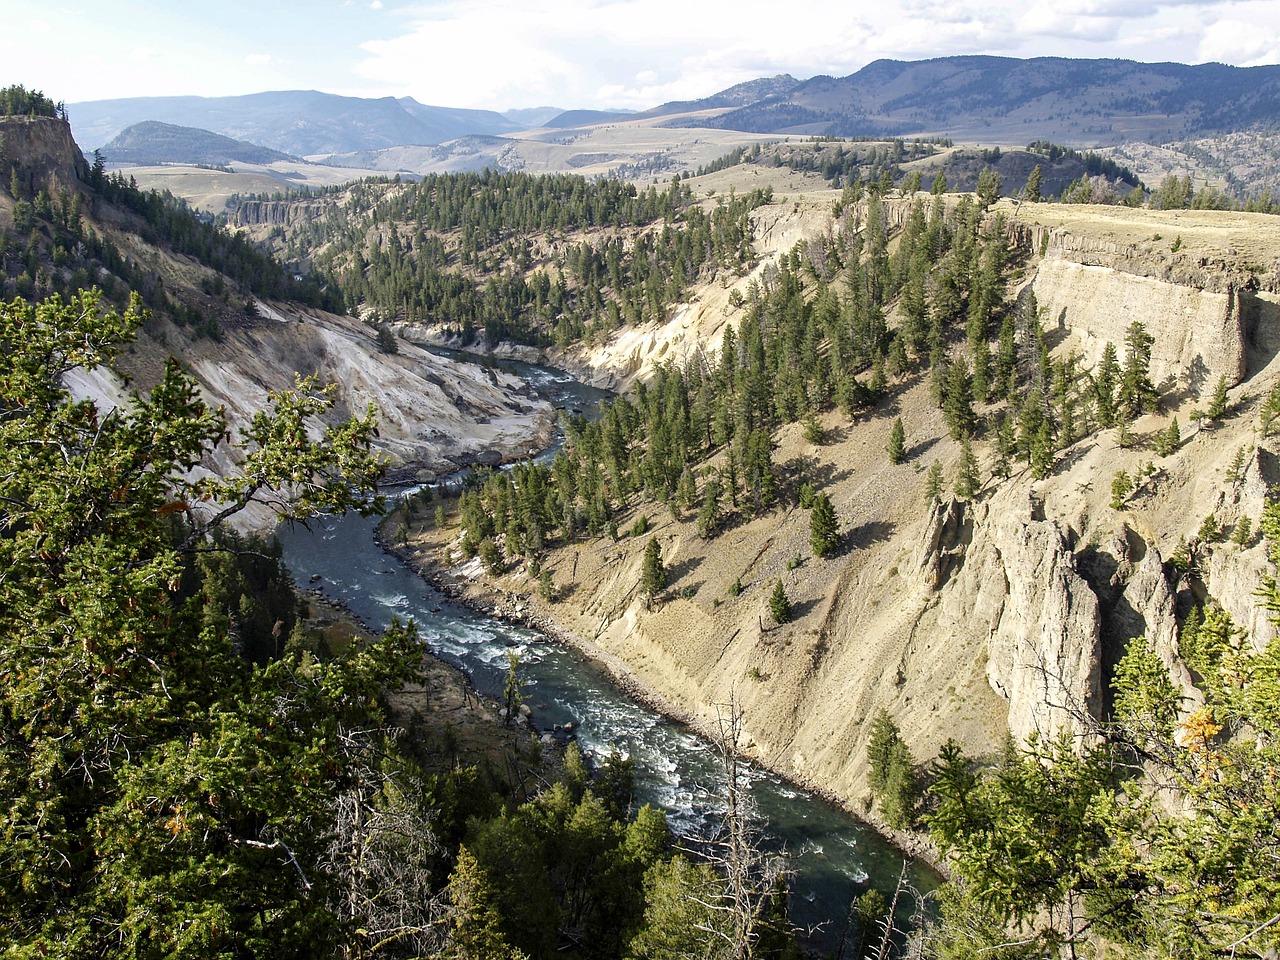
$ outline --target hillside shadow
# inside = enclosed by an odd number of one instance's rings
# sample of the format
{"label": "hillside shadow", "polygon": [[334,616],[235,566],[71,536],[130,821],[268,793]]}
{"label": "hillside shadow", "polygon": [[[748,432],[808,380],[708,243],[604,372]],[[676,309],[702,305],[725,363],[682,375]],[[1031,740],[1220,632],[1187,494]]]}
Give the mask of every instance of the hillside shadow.
{"label": "hillside shadow", "polygon": [[791,621],[797,621],[802,619],[819,606],[821,598],[816,598],[793,603],[791,609]]}
{"label": "hillside shadow", "polygon": [[909,447],[906,454],[907,461],[911,461],[916,459],[924,454],[934,447],[939,441],[939,437],[931,437],[916,444]]}
{"label": "hillside shadow", "polygon": [[689,575],[696,571],[702,563],[704,558],[700,556],[690,556],[676,563],[666,566],[668,588],[672,587]]}
{"label": "hillside shadow", "polygon": [[844,538],[846,550],[853,548],[865,549],[875,544],[887,541],[892,535],[897,526],[893,522],[880,520],[872,520],[850,531]]}

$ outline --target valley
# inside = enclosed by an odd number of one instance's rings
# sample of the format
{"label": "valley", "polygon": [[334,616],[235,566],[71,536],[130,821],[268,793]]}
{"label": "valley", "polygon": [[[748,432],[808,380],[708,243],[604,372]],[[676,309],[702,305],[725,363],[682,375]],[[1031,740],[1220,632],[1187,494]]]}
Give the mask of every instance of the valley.
{"label": "valley", "polygon": [[[849,913],[835,951],[883,924],[882,956],[912,928],[942,957],[1004,951],[1012,935],[1035,951],[1146,951],[1147,942],[1274,950],[1276,705],[1280,446],[1280,219],[1262,178],[1249,188],[1211,156],[1217,179],[1144,181],[1126,162],[1171,164],[1170,148],[1080,152],[1042,141],[1003,150],[937,138],[838,139],[836,105],[860,102],[868,124],[930,120],[901,80],[924,72],[958,101],[983,106],[995,57],[953,75],[948,64],[872,64],[858,81],[778,77],[728,96],[623,115],[564,114],[544,127],[471,134],[439,145],[389,143],[305,160],[113,169],[78,150],[60,105],[13,87],[14,115],[0,117],[0,271],[6,323],[4,549],[7,647],[4,774],[21,843],[52,850],[65,816],[86,870],[46,855],[7,922],[28,938],[62,935],[124,888],[178,875],[208,943],[264,944],[274,930],[216,918],[227,890],[195,879],[208,837],[229,837],[210,858],[223,877],[271,876],[274,918],[298,917],[291,948],[354,943],[379,953],[365,916],[407,931],[404,956],[648,956],[664,937],[695,954],[697,930],[760,956],[795,957],[786,882],[737,803],[739,755],[835,801],[947,872],[937,905],[907,921],[882,896],[904,894],[888,871],[844,885],[815,921]],[[729,775],[702,794],[695,774],[644,788],[679,801],[665,815],[641,804],[633,762],[586,725],[589,765],[568,738],[528,736],[518,657],[548,657],[522,628],[457,617],[408,572],[379,563],[364,518],[358,545],[328,547],[288,534],[291,568],[386,632],[339,643],[298,617],[279,546],[261,539],[280,510],[339,539],[323,508],[376,510],[376,480],[414,486],[379,534],[417,573],[470,604],[547,631],[704,736]],[[441,726],[386,699],[413,687],[422,642],[466,656],[512,746],[469,764]],[[617,395],[595,416],[459,349],[558,367]],[[1211,136],[1230,119],[1230,72],[1208,97],[1167,113],[1159,131]],[[563,728],[589,710],[562,704],[554,671],[531,674],[536,707]],[[336,149],[365,107],[353,99],[297,136]],[[381,131],[442,120],[439,109],[383,98]],[[667,830],[673,809],[737,852],[720,860]],[[140,830],[150,867],[110,852]],[[632,753],[661,768],[665,748],[620,734]],[[56,818],[34,814],[39,782],[55,783]],[[83,733],[99,760],[55,759]],[[123,739],[94,718],[121,702]],[[170,718],[171,686],[194,707],[180,718]],[[101,782],[77,780],[75,763],[99,763]],[[1184,83],[1160,64],[1143,82]],[[168,860],[169,838],[189,853],[186,868]],[[145,762],[115,759],[127,739]]]}

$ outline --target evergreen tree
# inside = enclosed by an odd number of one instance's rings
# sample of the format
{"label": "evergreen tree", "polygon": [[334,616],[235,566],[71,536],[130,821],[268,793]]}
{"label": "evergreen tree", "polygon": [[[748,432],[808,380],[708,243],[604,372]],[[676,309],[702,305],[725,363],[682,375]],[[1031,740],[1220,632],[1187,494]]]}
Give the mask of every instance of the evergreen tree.
{"label": "evergreen tree", "polygon": [[840,540],[838,520],[833,505],[825,492],[818,492],[815,498],[810,516],[810,540],[814,555],[820,558],[826,558],[835,552]]}
{"label": "evergreen tree", "polygon": [[931,508],[940,498],[943,487],[943,471],[941,461],[935,460],[931,465],[926,475],[925,498],[926,506]]}
{"label": "evergreen tree", "polygon": [[1225,374],[1219,376],[1215,384],[1214,390],[1207,411],[1207,416],[1213,420],[1221,419],[1227,412],[1229,407],[1227,378]]}
{"label": "evergreen tree", "polygon": [[1233,485],[1238,484],[1243,477],[1246,455],[1246,447],[1242,445],[1238,447],[1225,472],[1225,478],[1227,482]]}
{"label": "evergreen tree", "polygon": [[[338,836],[337,796],[369,771],[366,756],[338,732],[386,727],[376,703],[379,691],[405,683],[422,653],[417,635],[398,627],[339,661],[303,663],[301,652],[255,668],[238,652],[218,563],[200,568],[198,556],[223,550],[210,535],[251,501],[276,501],[299,520],[318,510],[363,506],[382,468],[370,449],[372,417],[310,432],[331,404],[311,379],[279,395],[247,425],[239,451],[222,448],[228,427],[177,362],[164,367],[153,390],[110,412],[71,397],[61,379],[68,370],[99,368],[128,343],[142,321],[136,301],[125,314],[102,310],[97,293],[71,299],[0,303],[0,500],[4,531],[0,544],[0,633],[5,639],[0,699],[0,931],[18,953],[66,953],[80,956],[201,954],[303,956],[341,953],[345,922],[335,910],[342,873],[324,867],[330,834]],[[213,457],[242,464],[243,473],[223,479],[192,477],[192,468]],[[235,604],[245,623],[258,619],[263,600]],[[370,733],[371,753],[391,746]]]}
{"label": "evergreen tree", "polygon": [[703,501],[698,514],[696,525],[699,536],[707,540],[718,530],[721,519],[721,485],[719,480],[712,478],[705,483],[703,493]]}
{"label": "evergreen tree", "polygon": [[1155,341],[1140,321],[1134,321],[1128,328],[1126,334],[1126,356],[1120,384],[1120,403],[1126,417],[1131,420],[1137,418],[1140,414],[1154,410],[1159,396],[1150,378],[1151,349]]}
{"label": "evergreen tree", "polygon": [[1011,471],[1011,461],[1017,450],[1017,438],[1012,411],[1006,411],[997,430],[995,444],[995,458],[993,466],[993,475],[1004,478],[1009,478]]}
{"label": "evergreen tree", "polygon": [[953,440],[958,440],[972,433],[976,422],[976,416],[973,409],[973,397],[971,376],[969,366],[963,358],[959,358],[950,364],[947,376],[943,406],[943,413]]}
{"label": "evergreen tree", "polygon": [[642,564],[640,586],[642,594],[650,601],[665,588],[667,581],[667,573],[661,555],[661,551],[657,540],[654,536],[647,543],[643,557]]}
{"label": "evergreen tree", "polygon": [[1132,479],[1126,471],[1121,470],[1117,472],[1113,478],[1111,486],[1111,497],[1110,506],[1116,510],[1123,510],[1128,498],[1133,491],[1134,485]]}
{"label": "evergreen tree", "polygon": [[1028,202],[1039,203],[1042,198],[1041,194],[1043,173],[1042,164],[1036,164],[1030,173],[1023,192],[1023,198]]}
{"label": "evergreen tree", "polygon": [[986,166],[979,174],[976,187],[980,208],[985,210],[998,200],[1002,185],[1002,178],[992,167]]}
{"label": "evergreen tree", "polygon": [[1054,448],[1052,436],[1047,422],[1042,421],[1033,439],[1030,455],[1030,468],[1033,477],[1038,480],[1047,478],[1052,471],[1054,462],[1053,453]]}
{"label": "evergreen tree", "polygon": [[1181,443],[1181,436],[1177,417],[1174,417],[1167,428],[1158,435],[1155,445],[1155,452],[1162,457],[1168,457],[1177,450]]}
{"label": "evergreen tree", "polygon": [[778,579],[770,596],[769,603],[770,614],[775,623],[781,625],[790,621],[792,614],[791,604],[785,592],[782,581]]}
{"label": "evergreen tree", "polygon": [[898,465],[904,463],[906,459],[905,429],[901,418],[897,417],[893,423],[887,448],[889,462],[894,465]]}
{"label": "evergreen tree", "polygon": [[1115,406],[1116,400],[1116,390],[1119,383],[1120,373],[1115,345],[1109,342],[1105,346],[1094,382],[1094,388],[1098,421],[1103,427],[1115,426],[1116,414]]}
{"label": "evergreen tree", "polygon": [[962,451],[958,471],[954,483],[955,498],[962,500],[969,500],[974,497],[980,486],[980,479],[977,459],[973,452],[970,440],[966,437],[962,442]]}

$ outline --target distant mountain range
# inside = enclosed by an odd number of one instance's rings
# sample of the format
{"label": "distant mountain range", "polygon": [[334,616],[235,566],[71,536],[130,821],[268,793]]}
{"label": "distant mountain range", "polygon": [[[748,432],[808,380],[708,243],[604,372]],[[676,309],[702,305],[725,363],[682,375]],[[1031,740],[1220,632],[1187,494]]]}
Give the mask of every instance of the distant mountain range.
{"label": "distant mountain range", "polygon": [[540,126],[551,128],[585,127],[624,120],[648,120],[670,126],[703,127],[782,135],[889,136],[941,135],[963,142],[1021,145],[1043,138],[1073,146],[1096,146],[1128,141],[1162,142],[1280,123],[1280,66],[1241,68],[1217,64],[1190,65],[1116,60],[1030,59],[966,56],[912,62],[880,60],[843,79],[821,76],[800,82],[788,74],[749,81],[700,100],[666,103],[641,113],[537,108],[506,113],[424,105],[411,98],[362,99],[307,91],[274,92],[224,98],[164,97],[74,103],[67,106],[77,140],[88,149],[103,145],[137,122],[150,121],[200,129],[297,156],[351,154],[405,145],[436,145],[468,136],[497,137]]}
{"label": "distant mountain range", "polygon": [[76,140],[88,150],[104,145],[133,124],[149,120],[202,129],[297,156],[338,153],[409,144],[436,144],[470,134],[496,135],[518,131],[528,126],[493,111],[427,106],[407,97],[370,99],[339,96],[312,91],[280,91],[233,97],[162,97],[93,101],[67,105]]}
{"label": "distant mountain range", "polygon": [[940,134],[965,142],[1020,143],[1045,138],[1072,145],[1099,145],[1131,140],[1163,140],[1235,130],[1280,119],[1280,65],[1243,68],[1217,64],[1142,63],[1124,60],[1029,59],[965,56],[912,62],[880,60],[843,79],[819,76],[710,119],[689,120],[688,125],[766,133],[853,136]]}
{"label": "distant mountain range", "polygon": [[143,121],[127,128],[100,149],[109,162],[119,164],[152,165],[166,163],[228,165],[232,163],[267,164],[298,159],[290,155],[251,143],[223,136],[206,130],[154,121]]}

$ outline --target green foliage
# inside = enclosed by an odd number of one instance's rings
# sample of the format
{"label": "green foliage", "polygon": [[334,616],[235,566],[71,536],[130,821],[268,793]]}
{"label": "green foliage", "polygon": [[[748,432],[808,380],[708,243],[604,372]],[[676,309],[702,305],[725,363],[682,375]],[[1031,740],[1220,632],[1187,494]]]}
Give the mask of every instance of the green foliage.
{"label": "green foliage", "polygon": [[887,450],[890,463],[896,465],[902,464],[906,459],[905,429],[902,420],[898,416],[892,426],[888,443]]}
{"label": "green foliage", "polygon": [[495,576],[501,575],[505,569],[505,562],[502,551],[491,537],[484,537],[479,543],[477,548],[479,557],[490,575]]}
{"label": "green foliage", "polygon": [[1041,193],[1043,176],[1043,169],[1041,164],[1036,164],[1033,168],[1029,175],[1023,191],[1023,199],[1029,202],[1037,203],[1041,201],[1042,197]]}
{"label": "green foliage", "polygon": [[1111,485],[1111,498],[1110,505],[1113,510],[1124,510],[1127,499],[1134,491],[1134,482],[1126,471],[1120,470],[1114,475]]}
{"label": "green foliage", "polygon": [[61,112],[61,105],[55,103],[40,91],[27,89],[19,84],[0,88],[0,116],[58,117]]}
{"label": "green foliage", "polygon": [[1248,546],[1251,542],[1253,537],[1253,530],[1251,518],[1246,515],[1241,517],[1235,525],[1231,538],[1231,542],[1236,545],[1243,548]]}
{"label": "green foliage", "polygon": [[804,420],[803,436],[806,442],[816,445],[821,445],[824,440],[824,431],[817,417],[810,413]]}
{"label": "green foliage", "polygon": [[1205,516],[1197,533],[1197,539],[1202,543],[1211,543],[1217,541],[1220,537],[1222,532],[1220,523],[1215,515],[1211,513]]}
{"label": "green foliage", "polygon": [[1047,421],[1041,421],[1032,439],[1029,457],[1031,473],[1034,478],[1038,480],[1047,478],[1053,470],[1054,460],[1052,435]]}
{"label": "green foliage", "polygon": [[950,363],[942,404],[943,413],[953,440],[958,440],[971,434],[976,424],[976,416],[973,410],[973,385],[969,367],[962,357]]}
{"label": "green foliage", "polygon": [[985,209],[995,203],[999,198],[1002,186],[1002,178],[992,167],[986,166],[979,174],[976,189],[980,207]]}
{"label": "green foliage", "polygon": [[[930,824],[936,839],[949,853],[957,879],[943,899],[967,906],[967,913],[944,906],[943,952],[960,957],[1004,943],[1048,945],[1068,939],[1078,949],[1080,929],[1103,937],[1125,956],[1148,957],[1175,945],[1175,957],[1204,958],[1237,952],[1262,957],[1280,946],[1275,920],[1280,881],[1274,869],[1280,834],[1273,782],[1280,752],[1280,642],[1259,647],[1246,641],[1225,612],[1213,605],[1193,608],[1182,628],[1179,653],[1192,669],[1202,706],[1182,710],[1184,695],[1145,638],[1131,640],[1113,675],[1113,714],[1091,742],[1031,740],[1023,751],[1010,747],[1001,764],[972,780],[952,750],[938,766]],[[1273,565],[1280,508],[1270,504],[1263,524]],[[1268,573],[1259,590],[1270,610],[1280,610],[1280,588]],[[1077,917],[1071,928],[1045,921],[1066,909]],[[1020,925],[1017,939],[996,939],[1009,923]]]}
{"label": "green foliage", "polygon": [[789,622],[792,615],[792,610],[790,602],[786,594],[781,580],[777,580],[769,599],[769,605],[770,615],[774,622],[779,625]]}
{"label": "green foliage", "polygon": [[977,459],[973,451],[971,441],[966,436],[962,442],[962,451],[958,470],[954,483],[954,490],[956,498],[960,500],[971,500],[979,490],[981,484]]}
{"label": "green foliage", "polygon": [[1228,483],[1234,485],[1240,482],[1243,477],[1243,473],[1247,454],[1247,448],[1241,444],[1237,449],[1225,472],[1225,478]]}
{"label": "green foliage", "polygon": [[514,725],[523,701],[522,682],[518,673],[522,658],[519,652],[509,651],[507,655],[507,669],[504,679],[503,691],[504,701],[504,720],[503,725],[508,728]]}
{"label": "green foliage", "polygon": [[[382,734],[348,737],[349,731],[384,728],[376,694],[409,678],[421,653],[414,632],[396,626],[381,640],[330,664],[279,650],[265,618],[290,614],[288,595],[258,592],[248,583],[278,567],[278,554],[229,561],[215,553],[235,543],[210,539],[222,522],[253,500],[277,501],[293,516],[360,503],[380,471],[368,449],[372,418],[333,428],[317,441],[307,427],[326,405],[313,388],[278,396],[240,437],[244,474],[227,479],[193,479],[190,471],[224,441],[227,428],[179,366],[170,363],[150,392],[113,411],[71,398],[61,381],[66,370],[106,364],[142,321],[138,312],[101,311],[95,294],[74,299],[0,304],[0,560],[6,572],[0,583],[0,786],[0,930],[18,951],[62,950],[77,955],[312,955],[336,952],[351,932],[331,905],[350,892],[325,851],[335,822],[335,798],[354,778],[370,774],[370,757],[389,748]],[[255,667],[244,654],[270,662]],[[254,649],[237,644],[238,630]]]}
{"label": "green foliage", "polygon": [[390,355],[398,353],[399,349],[397,339],[390,326],[383,324],[378,326],[376,335],[376,339],[378,348],[381,353]]}
{"label": "green foliage", "polygon": [[642,562],[640,586],[641,592],[645,597],[651,599],[660,593],[665,587],[667,583],[667,573],[662,560],[661,550],[656,538],[651,538],[646,546]]}
{"label": "green foliage", "polygon": [[1261,438],[1266,439],[1273,431],[1277,417],[1280,413],[1280,384],[1270,391],[1260,408],[1259,417],[1259,430]]}
{"label": "green foliage", "polygon": [[931,465],[926,475],[925,496],[926,506],[932,507],[940,498],[943,487],[943,472],[941,462],[936,459]]}
{"label": "green foliage", "polygon": [[1144,637],[1135,637],[1128,642],[1125,654],[1117,665],[1112,681],[1114,693],[1114,715],[1120,723],[1150,725],[1151,729],[1142,731],[1144,736],[1158,736],[1167,740],[1173,737],[1180,699],[1164,665]]}
{"label": "green foliage", "polygon": [[705,539],[710,538],[718,529],[721,519],[721,507],[720,503],[721,487],[718,480],[712,479],[704,485],[703,501],[698,514],[696,525],[699,536]]}
{"label": "green foliage", "polygon": [[894,828],[908,828],[914,821],[918,790],[913,758],[909,749],[901,739],[898,727],[882,708],[873,720],[867,747],[870,787],[886,822]]}
{"label": "green foliage", "polygon": [[1228,384],[1226,374],[1219,376],[1215,384],[1214,390],[1207,409],[1207,416],[1211,419],[1220,419],[1226,415],[1229,409]]}
{"label": "green foliage", "polygon": [[825,492],[820,492],[815,496],[810,517],[810,540],[814,555],[824,559],[834,553],[840,543],[839,524],[834,507]]}
{"label": "green foliage", "polygon": [[1154,445],[1155,452],[1158,456],[1165,457],[1169,456],[1177,450],[1181,444],[1181,435],[1177,417],[1174,417],[1166,429],[1158,435]]}
{"label": "green foliage", "polygon": [[1144,412],[1150,412],[1155,409],[1158,399],[1158,393],[1150,379],[1151,351],[1155,341],[1140,321],[1134,321],[1127,329],[1125,341],[1126,345],[1126,355],[1120,381],[1118,402],[1123,415],[1131,421]]}

